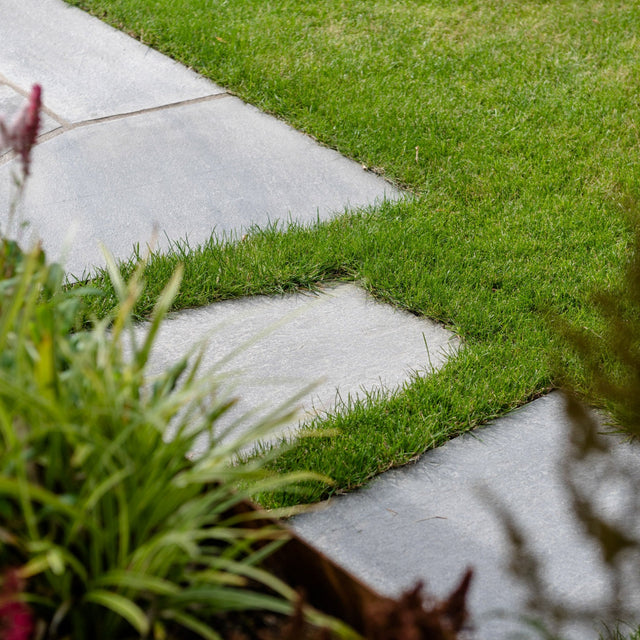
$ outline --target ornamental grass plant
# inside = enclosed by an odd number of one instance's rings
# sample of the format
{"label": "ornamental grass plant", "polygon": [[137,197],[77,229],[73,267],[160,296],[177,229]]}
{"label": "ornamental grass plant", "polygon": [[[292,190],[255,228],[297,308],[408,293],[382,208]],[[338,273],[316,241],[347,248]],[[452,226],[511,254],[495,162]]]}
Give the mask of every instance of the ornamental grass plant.
{"label": "ornamental grass plant", "polygon": [[[93,638],[164,637],[179,625],[207,638],[219,637],[206,621],[207,615],[236,609],[263,609],[290,614],[294,593],[259,567],[260,561],[286,534],[279,528],[246,529],[229,510],[267,481],[257,466],[233,465],[240,442],[216,446],[215,422],[230,406],[229,400],[217,398],[207,378],[196,378],[197,365],[184,360],[153,380],[146,379],[145,368],[154,335],[179,282],[179,273],[160,301],[146,338],[126,360],[122,351],[123,334],[130,326],[129,310],[141,285],[119,283],[123,296],[117,315],[109,321],[103,320],[88,331],[73,331],[82,296],[62,293],[63,269],[46,264],[38,250],[21,257],[14,277],[2,281],[0,309],[0,443],[0,566],[19,579],[39,630],[48,638]],[[207,454],[195,461],[188,456],[203,433],[213,445]],[[167,424],[173,423],[172,439],[165,440]],[[241,481],[251,490],[236,490]],[[268,586],[269,593],[249,585]]]}
{"label": "ornamental grass plant", "polygon": [[[216,431],[217,420],[233,403],[217,394],[217,382],[201,371],[198,354],[184,358],[162,374],[150,378],[146,368],[158,328],[180,286],[181,270],[177,269],[156,304],[144,338],[136,342],[131,311],[143,290],[140,267],[126,284],[109,258],[113,285],[120,301],[112,315],[85,325],[84,301],[95,292],[87,289],[67,290],[61,265],[49,264],[39,246],[24,252],[15,240],[0,237],[0,558],[0,638],[7,640],[48,639],[220,638],[212,621],[217,613],[251,609],[291,614],[298,599],[292,589],[261,567],[261,562],[288,537],[283,528],[269,524],[260,510],[238,515],[233,508],[255,492],[288,483],[292,478],[269,476],[259,460],[240,465],[238,453],[250,440],[266,435],[284,417],[285,409],[268,416],[251,434],[221,442]],[[40,91],[35,89],[26,116],[11,128],[3,124],[1,143],[23,156],[22,174],[15,180],[22,190],[27,175],[29,154],[36,137]],[[339,637],[350,634],[344,626],[304,606],[306,619],[332,629]],[[208,437],[209,449],[196,459],[191,455],[196,439]],[[257,517],[261,526],[250,526]]]}

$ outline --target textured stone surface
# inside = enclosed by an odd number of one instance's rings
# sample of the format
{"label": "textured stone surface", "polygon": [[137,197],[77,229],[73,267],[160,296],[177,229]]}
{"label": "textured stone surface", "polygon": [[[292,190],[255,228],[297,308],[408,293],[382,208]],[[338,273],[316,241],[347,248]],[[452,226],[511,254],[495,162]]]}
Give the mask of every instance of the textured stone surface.
{"label": "textured stone surface", "polygon": [[[295,530],[375,588],[393,595],[422,578],[437,596],[448,593],[469,565],[476,570],[470,600],[480,640],[496,640],[510,637],[509,632],[523,627],[499,617],[500,610],[512,615],[524,607],[523,592],[507,571],[509,545],[495,511],[497,504],[506,507],[524,530],[543,562],[545,577],[558,595],[589,608],[608,591],[593,544],[582,535],[574,518],[569,516],[570,502],[560,476],[568,426],[562,397],[555,392],[507,415],[490,426],[461,437],[423,455],[416,464],[383,474],[361,491],[331,500],[323,510],[294,518]],[[615,512],[625,498],[615,487],[605,487],[604,507]],[[637,466],[638,447],[621,446],[616,450],[621,460]],[[576,628],[569,630],[568,638],[595,638],[597,633]],[[489,488],[491,497],[482,496],[481,488]]]}
{"label": "textured stone surface", "polygon": [[[274,220],[309,222],[330,217],[348,207],[365,206],[386,198],[400,198],[400,193],[388,183],[294,129],[229,96],[74,128],[35,147],[33,169],[23,207],[33,233],[39,236],[52,259],[59,260],[62,255],[69,271],[77,275],[97,264],[104,264],[99,241],[120,259],[129,257],[136,242],[144,249],[157,228],[160,245],[187,237],[192,245],[206,241],[213,232],[238,232],[256,223],[263,226]],[[6,201],[9,182],[10,163],[0,167],[0,201]]]}
{"label": "textured stone surface", "polygon": [[[204,366],[211,368],[236,349],[240,350],[222,369],[229,385],[229,372],[235,373],[231,383],[240,402],[219,426],[225,426],[245,412],[256,410],[259,417],[285,403],[298,393],[305,392],[301,404],[302,410],[311,414],[334,408],[342,400],[376,390],[395,390],[416,374],[424,374],[441,366],[458,345],[457,338],[441,326],[376,301],[355,285],[340,285],[327,289],[319,295],[301,294],[273,297],[260,296],[221,303],[176,314],[162,326],[151,363],[152,371],[160,371],[176,361],[201,339],[210,336]],[[256,421],[254,417],[241,422],[243,431]]]}
{"label": "textured stone surface", "polygon": [[46,106],[67,122],[75,122],[150,108],[222,92],[221,88],[121,32],[80,10],[57,0],[22,0],[18,3],[8,0],[0,0],[0,44],[0,74],[27,92],[34,82],[43,85]]}

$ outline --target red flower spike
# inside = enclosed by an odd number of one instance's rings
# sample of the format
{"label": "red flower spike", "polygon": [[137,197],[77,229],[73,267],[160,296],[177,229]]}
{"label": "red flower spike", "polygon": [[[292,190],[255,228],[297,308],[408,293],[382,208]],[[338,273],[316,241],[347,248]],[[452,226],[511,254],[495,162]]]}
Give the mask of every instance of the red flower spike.
{"label": "red flower spike", "polygon": [[30,640],[34,629],[32,616],[28,606],[14,597],[22,591],[25,582],[19,575],[17,569],[11,569],[6,571],[3,577],[3,584],[0,593],[0,640]]}
{"label": "red flower spike", "polygon": [[18,117],[13,129],[14,137],[13,148],[20,155],[22,162],[25,177],[29,175],[31,149],[35,144],[40,126],[41,92],[41,86],[37,84],[33,86],[29,102]]}
{"label": "red flower spike", "polygon": [[40,112],[42,104],[41,99],[42,90],[40,85],[36,84],[32,88],[28,103],[19,114],[10,128],[0,118],[0,152],[3,148],[11,147],[21,158],[24,175],[26,178],[29,174],[32,148],[35,144],[40,126]]}

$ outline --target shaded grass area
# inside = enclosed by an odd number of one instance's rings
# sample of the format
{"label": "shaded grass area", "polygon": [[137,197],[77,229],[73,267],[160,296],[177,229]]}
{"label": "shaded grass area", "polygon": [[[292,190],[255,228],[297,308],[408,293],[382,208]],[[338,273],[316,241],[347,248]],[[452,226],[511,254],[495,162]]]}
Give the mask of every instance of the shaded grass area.
{"label": "shaded grass area", "polygon": [[[545,316],[549,312],[597,333],[600,321],[589,300],[590,291],[617,286],[631,237],[622,204],[625,194],[637,195],[640,160],[638,87],[640,83],[640,7],[634,2],[473,2],[329,0],[325,3],[248,0],[234,3],[206,0],[73,0],[77,4],[214,79],[237,94],[415,192],[412,201],[348,215],[307,228],[253,230],[241,243],[213,240],[203,248],[177,244],[168,256],[154,256],[147,268],[148,292],[137,312],[144,316],[177,262],[185,262],[185,280],[176,307],[195,306],[230,297],[287,291],[336,279],[357,280],[378,297],[417,314],[433,317],[460,333],[466,343],[462,354],[429,379],[415,381],[393,399],[355,405],[322,424],[338,428],[338,436],[303,441],[278,460],[281,469],[311,468],[335,477],[334,491],[356,487],[370,477],[534,397],[553,386],[551,359],[561,360],[585,387],[579,367],[554,337]],[[325,488],[311,487],[293,500],[316,500],[327,494]],[[93,309],[99,315],[113,303],[107,294]]]}

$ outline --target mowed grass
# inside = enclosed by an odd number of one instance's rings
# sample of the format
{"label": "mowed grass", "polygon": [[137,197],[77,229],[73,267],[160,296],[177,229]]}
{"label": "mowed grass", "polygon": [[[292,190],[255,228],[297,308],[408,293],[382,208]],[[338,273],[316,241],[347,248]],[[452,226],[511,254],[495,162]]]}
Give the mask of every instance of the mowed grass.
{"label": "mowed grass", "polygon": [[[280,117],[414,193],[414,200],[348,215],[311,227],[255,229],[242,243],[214,239],[202,248],[177,244],[169,255],[153,257],[147,268],[148,294],[138,313],[143,316],[178,262],[185,262],[185,280],[176,307],[195,306],[230,297],[287,291],[337,279],[356,280],[380,298],[417,314],[434,318],[457,332],[466,343],[459,356],[432,377],[415,380],[396,396],[352,405],[321,424],[336,430],[337,436],[305,439],[277,460],[278,469],[313,469],[334,477],[334,487],[306,486],[294,497],[271,497],[271,501],[311,501],[358,486],[368,479],[548,391],[559,381],[553,374],[559,361],[584,390],[588,385],[578,363],[556,337],[549,315],[598,334],[602,323],[589,299],[592,291],[617,287],[629,253],[630,223],[624,198],[638,195],[639,162],[640,4],[630,1],[469,1],[331,0],[316,1],[74,0],[76,4],[201,72],[244,99]],[[99,314],[111,304],[108,281],[98,279],[107,295],[95,309]]]}

